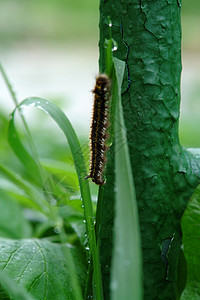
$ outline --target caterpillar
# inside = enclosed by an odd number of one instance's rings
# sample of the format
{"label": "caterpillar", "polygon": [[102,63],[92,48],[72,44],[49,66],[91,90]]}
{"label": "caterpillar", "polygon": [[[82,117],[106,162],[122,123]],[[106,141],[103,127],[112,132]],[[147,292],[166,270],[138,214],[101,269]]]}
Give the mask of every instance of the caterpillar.
{"label": "caterpillar", "polygon": [[91,153],[90,166],[90,170],[89,175],[84,179],[91,178],[92,181],[98,185],[103,185],[105,182],[103,175],[106,159],[106,152],[107,148],[106,142],[108,138],[107,128],[109,127],[109,103],[111,92],[111,84],[110,80],[106,74],[100,74],[96,79],[96,83],[94,88],[91,92],[94,94],[94,98],[92,118],[91,126],[90,139],[90,149]]}

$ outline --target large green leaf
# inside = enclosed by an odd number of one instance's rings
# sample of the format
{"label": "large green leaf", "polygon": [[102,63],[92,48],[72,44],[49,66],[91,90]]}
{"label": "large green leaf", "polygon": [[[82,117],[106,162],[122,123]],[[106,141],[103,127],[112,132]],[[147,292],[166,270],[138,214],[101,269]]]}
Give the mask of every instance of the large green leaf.
{"label": "large green leaf", "polygon": [[[66,245],[52,243],[36,239],[27,239],[19,241],[7,239],[0,239],[0,247],[1,251],[0,262],[0,269],[4,272],[18,284],[23,286],[35,299],[40,300],[48,299],[49,300],[76,299],[76,291],[73,285],[73,278],[69,271],[71,262],[66,260],[65,251],[68,246]],[[79,281],[83,288],[85,281],[86,270],[84,256],[75,248],[71,248],[70,251],[72,254],[76,267],[76,271],[79,277]]]}
{"label": "large green leaf", "polygon": [[1,190],[0,193],[0,236],[3,237],[15,238],[16,239],[22,238],[26,238],[31,236],[31,227],[29,223],[26,220],[23,214],[22,209],[9,195]]}
{"label": "large green leaf", "polygon": [[[115,153],[115,190],[116,192],[115,197],[116,201],[115,206],[114,235],[114,242],[112,266],[111,291],[111,299],[116,300],[127,299],[142,300],[142,271],[141,248],[139,221],[138,212],[131,167],[128,147],[127,143],[123,143],[120,148]],[[116,72],[116,83],[118,87],[118,92],[116,95],[116,108],[115,139],[115,143],[118,144],[122,141],[126,140],[126,134],[121,103],[121,86],[123,75],[124,63],[116,59],[113,59]]]}
{"label": "large green leaf", "polygon": [[187,262],[187,282],[186,287],[182,295],[181,300],[186,300],[190,299],[195,300],[200,300],[200,185],[195,191],[191,199],[188,204],[187,209],[186,209],[182,218],[181,225],[182,225],[184,254]]}

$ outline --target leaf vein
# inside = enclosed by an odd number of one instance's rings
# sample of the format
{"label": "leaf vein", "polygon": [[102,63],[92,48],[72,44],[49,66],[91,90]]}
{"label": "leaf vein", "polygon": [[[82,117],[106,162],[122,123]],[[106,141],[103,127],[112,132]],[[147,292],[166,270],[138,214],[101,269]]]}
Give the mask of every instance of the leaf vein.
{"label": "leaf vein", "polygon": [[45,272],[44,270],[40,275],[37,275],[39,276],[35,278],[29,288],[28,290],[29,294],[31,290],[34,285],[42,276]]}
{"label": "leaf vein", "polygon": [[45,264],[45,268],[44,272],[46,276],[45,277],[45,287],[44,296],[44,300],[47,299],[47,283],[48,279],[47,268],[47,263],[44,252],[41,246],[38,241],[34,240],[36,241],[34,241],[37,246],[39,249],[43,257],[44,262]]}
{"label": "leaf vein", "polygon": [[15,249],[15,250],[11,252],[7,262],[4,266],[2,270],[5,270],[11,261],[14,256],[14,255],[22,246],[21,244],[20,246]]}
{"label": "leaf vein", "polygon": [[19,280],[18,278],[17,282],[18,284],[21,279],[24,273],[28,266],[31,262],[35,256],[36,256],[39,251],[39,248],[36,252],[29,260],[26,264],[21,273],[19,276]]}

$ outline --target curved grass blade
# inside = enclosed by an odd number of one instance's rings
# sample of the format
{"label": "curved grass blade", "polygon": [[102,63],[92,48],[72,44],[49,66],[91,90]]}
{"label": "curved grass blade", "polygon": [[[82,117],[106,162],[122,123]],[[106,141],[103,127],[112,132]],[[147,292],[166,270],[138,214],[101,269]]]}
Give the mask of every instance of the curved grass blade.
{"label": "curved grass blade", "polygon": [[[115,188],[116,192],[115,197],[116,201],[115,208],[114,233],[114,243],[112,264],[111,289],[111,300],[133,299],[133,294],[135,300],[142,300],[142,261],[139,222],[138,212],[131,167],[128,146],[125,142],[118,151],[115,151]],[[118,92],[116,96],[116,105],[115,114],[116,118],[115,129],[115,144],[126,139],[125,128],[121,103],[121,85],[123,77],[124,62],[114,58],[113,59],[116,75],[116,83],[118,87]],[[123,126],[119,126],[120,123]]]}
{"label": "curved grass blade", "polygon": [[36,97],[32,97],[26,99],[19,104],[15,109],[11,116],[10,122],[14,127],[14,116],[17,109],[21,109],[30,106],[35,107],[49,114],[52,118],[57,124],[63,132],[67,139],[73,158],[80,185],[81,195],[83,201],[87,232],[89,240],[89,246],[91,251],[94,269],[95,288],[96,294],[96,299],[101,299],[102,290],[101,289],[101,274],[100,269],[99,258],[96,249],[96,240],[94,226],[94,219],[93,210],[90,192],[89,186],[88,182],[84,179],[87,174],[83,156],[79,142],[74,130],[70,122],[66,116],[57,106],[50,102],[45,99]]}
{"label": "curved grass blade", "polygon": [[29,180],[33,182],[37,185],[42,186],[42,180],[39,168],[35,161],[32,157],[27,151],[23,145],[21,141],[14,125],[14,114],[16,110],[15,110],[11,116],[10,122],[9,123],[8,136],[8,140],[10,144],[10,145],[19,159],[22,163],[24,167],[27,177],[28,175]]}

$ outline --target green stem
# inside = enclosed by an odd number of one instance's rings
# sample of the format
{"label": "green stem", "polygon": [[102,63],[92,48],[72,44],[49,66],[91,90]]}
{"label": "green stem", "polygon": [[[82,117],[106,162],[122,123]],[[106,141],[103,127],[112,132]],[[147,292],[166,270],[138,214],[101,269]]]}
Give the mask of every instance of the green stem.
{"label": "green stem", "polygon": [[86,300],[91,298],[92,296],[92,279],[93,271],[92,260],[88,267],[87,276],[86,284],[85,286],[84,299]]}
{"label": "green stem", "polygon": [[90,218],[89,224],[88,224],[91,229],[89,229],[88,233],[89,235],[90,245],[93,261],[93,265],[94,271],[93,275],[94,281],[94,287],[96,295],[95,295],[97,300],[103,300],[103,294],[102,283],[101,272],[100,263],[99,252],[97,248],[96,241],[96,239],[94,227],[94,220]]}
{"label": "green stem", "polygon": [[[98,259],[99,261],[99,251],[98,240],[98,236],[100,221],[101,203],[103,195],[103,186],[99,186],[98,199],[97,203],[96,218],[95,230],[96,240],[96,250]],[[102,291],[102,280],[100,270],[99,268],[99,272],[95,274],[93,272],[93,267],[91,262],[88,269],[87,283],[86,284],[85,293],[85,297],[83,298],[88,299],[91,295],[91,285],[92,275],[96,277],[96,280],[94,281],[97,281],[101,284],[99,285],[101,290]],[[103,299],[103,292],[100,291],[101,299]],[[100,265],[98,262],[99,267],[100,269]]]}
{"label": "green stem", "polygon": [[15,105],[16,105],[17,107],[18,103],[16,96],[10,83],[7,76],[1,63],[0,64],[0,70],[4,79],[5,82],[7,86],[13,100]]}
{"label": "green stem", "polygon": [[96,218],[95,232],[96,234],[97,240],[97,244],[98,242],[98,236],[99,232],[100,220],[101,209],[102,205],[103,193],[104,186],[99,186],[98,198],[97,203]]}
{"label": "green stem", "polygon": [[113,43],[112,39],[107,39],[109,40],[105,40],[105,46],[106,50],[105,55],[105,63],[106,61],[105,69],[105,73],[109,76],[107,77],[111,77],[113,64],[112,59],[112,51]]}

